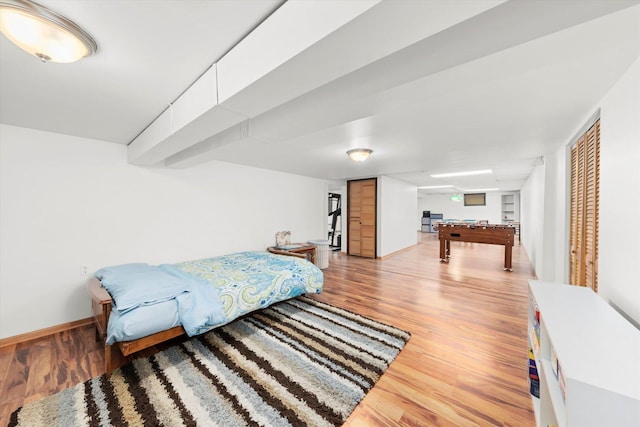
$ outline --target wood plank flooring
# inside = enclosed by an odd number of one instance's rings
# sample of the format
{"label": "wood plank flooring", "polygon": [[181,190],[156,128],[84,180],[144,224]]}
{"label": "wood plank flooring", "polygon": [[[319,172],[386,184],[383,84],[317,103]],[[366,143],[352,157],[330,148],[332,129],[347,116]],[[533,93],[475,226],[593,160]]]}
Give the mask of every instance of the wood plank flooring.
{"label": "wood plank flooring", "polygon": [[[437,234],[419,234],[419,245],[382,260],[372,260],[331,253],[329,268],[325,269],[325,285],[323,293],[316,298],[409,331],[413,335],[404,349],[346,422],[345,426],[534,426],[534,420],[528,388],[526,365],[527,280],[535,275],[524,250],[516,243],[513,252],[513,272],[503,272],[503,246],[453,242],[450,264],[439,263]],[[0,348],[0,425],[6,425],[11,412],[22,405],[58,391],[102,373],[104,363],[100,345],[95,342],[93,328],[84,327],[31,341]]]}

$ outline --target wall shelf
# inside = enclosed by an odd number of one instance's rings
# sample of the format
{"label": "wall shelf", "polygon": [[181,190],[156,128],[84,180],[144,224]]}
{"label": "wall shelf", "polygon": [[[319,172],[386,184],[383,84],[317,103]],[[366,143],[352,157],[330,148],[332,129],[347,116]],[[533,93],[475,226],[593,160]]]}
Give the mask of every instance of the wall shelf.
{"label": "wall shelf", "polygon": [[[529,346],[533,348],[540,382],[540,398],[532,397],[537,425],[563,427],[604,426],[631,427],[640,425],[640,331],[624,318],[589,288],[533,280],[529,281]],[[535,322],[537,310],[539,314],[539,343],[536,343]]]}
{"label": "wall shelf", "polygon": [[519,222],[519,194],[515,193],[511,193],[507,194],[503,194],[501,197],[501,218],[503,224],[508,224],[512,222]]}

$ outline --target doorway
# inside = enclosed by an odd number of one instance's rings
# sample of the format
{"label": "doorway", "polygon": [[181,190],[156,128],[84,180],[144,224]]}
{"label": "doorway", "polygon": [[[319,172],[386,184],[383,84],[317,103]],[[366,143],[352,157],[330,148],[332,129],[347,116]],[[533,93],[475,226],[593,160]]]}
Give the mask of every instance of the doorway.
{"label": "doorway", "polygon": [[328,195],[328,218],[329,220],[328,227],[329,225],[328,238],[331,251],[337,251],[341,250],[341,241],[342,237],[341,228],[341,194],[337,193],[330,193]]}

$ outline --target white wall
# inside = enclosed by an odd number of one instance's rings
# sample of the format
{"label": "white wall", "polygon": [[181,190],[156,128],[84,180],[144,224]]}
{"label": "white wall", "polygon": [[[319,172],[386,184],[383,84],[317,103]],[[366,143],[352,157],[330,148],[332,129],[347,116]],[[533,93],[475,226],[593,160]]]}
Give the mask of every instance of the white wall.
{"label": "white wall", "polygon": [[521,190],[521,217],[522,229],[521,242],[534,268],[538,279],[555,282],[566,283],[568,279],[567,267],[568,259],[568,224],[567,208],[566,147],[562,147],[557,152],[544,155],[544,164],[536,167]]}
{"label": "white wall", "polygon": [[252,249],[263,250],[273,243],[276,230],[291,230],[293,240],[326,239],[327,181],[219,162],[213,162],[186,170],[142,168],[126,164],[126,146],[15,127],[0,124],[0,339],[90,316],[90,301],[85,289],[87,277],[81,277],[81,265],[86,266],[90,274],[102,266],[132,262],[169,263]]}
{"label": "white wall", "polygon": [[570,197],[566,196],[570,193],[570,169],[569,160],[570,154],[567,147],[561,147],[558,151],[545,157],[545,184],[544,223],[544,268],[540,279],[562,283],[567,283],[569,279],[569,238],[570,210]]}
{"label": "white wall", "polygon": [[456,202],[450,200],[450,194],[431,194],[425,195],[418,199],[418,204],[417,215],[412,222],[417,225],[417,229],[420,230],[423,211],[428,210],[434,213],[443,213],[445,219],[457,219],[462,220],[466,219],[487,220],[492,224],[501,224],[501,195],[508,193],[494,192],[486,192],[486,206],[465,206],[464,201]]}
{"label": "white wall", "polygon": [[600,194],[599,209],[600,213],[599,256],[598,270],[599,294],[613,305],[618,307],[640,324],[640,228],[637,224],[640,213],[640,60],[637,60],[601,101]]}
{"label": "white wall", "polygon": [[[636,219],[640,217],[640,175],[638,167],[640,163],[640,58],[629,69],[590,113],[600,110],[601,125],[598,280],[600,296],[636,322],[640,324],[640,287],[638,281],[640,269],[640,227],[633,226]],[[536,168],[521,190],[521,221],[523,225],[522,242],[540,279],[568,283],[568,236],[570,224],[568,214],[569,186],[567,182],[569,157],[566,141],[557,152],[545,156],[545,165]]]}
{"label": "white wall", "polygon": [[378,180],[378,241],[377,256],[382,257],[417,244],[417,235],[415,227],[415,214],[417,207],[417,186],[385,176],[380,176]]}
{"label": "white wall", "polygon": [[526,183],[521,190],[521,206],[522,238],[521,242],[526,251],[539,279],[553,282],[566,283],[568,279],[568,224],[568,211],[567,186],[566,147],[563,146],[554,153],[550,153],[544,156],[544,164],[536,167]]}
{"label": "white wall", "polygon": [[522,225],[521,236],[521,245],[524,246],[530,260],[539,278],[543,268],[543,249],[544,223],[545,172],[543,164],[535,167],[528,179],[520,190],[520,216]]}

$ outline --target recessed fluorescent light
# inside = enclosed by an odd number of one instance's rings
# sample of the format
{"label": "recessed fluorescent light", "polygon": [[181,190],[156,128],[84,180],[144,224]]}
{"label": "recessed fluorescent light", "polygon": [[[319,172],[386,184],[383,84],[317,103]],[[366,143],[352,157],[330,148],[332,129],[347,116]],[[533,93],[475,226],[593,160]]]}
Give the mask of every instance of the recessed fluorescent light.
{"label": "recessed fluorescent light", "polygon": [[450,173],[438,174],[434,174],[430,175],[431,177],[436,178],[454,177],[461,176],[483,175],[484,174],[491,174],[494,172],[490,169],[486,169],[488,170],[483,170],[469,171]]}
{"label": "recessed fluorescent light", "polygon": [[485,192],[494,191],[498,191],[501,189],[497,188],[485,188],[483,189],[466,189],[462,191],[467,192]]}
{"label": "recessed fluorescent light", "polygon": [[434,189],[447,188],[451,188],[455,186],[451,185],[437,185],[435,186],[420,186],[417,188],[422,189]]}

